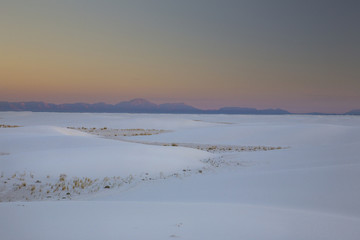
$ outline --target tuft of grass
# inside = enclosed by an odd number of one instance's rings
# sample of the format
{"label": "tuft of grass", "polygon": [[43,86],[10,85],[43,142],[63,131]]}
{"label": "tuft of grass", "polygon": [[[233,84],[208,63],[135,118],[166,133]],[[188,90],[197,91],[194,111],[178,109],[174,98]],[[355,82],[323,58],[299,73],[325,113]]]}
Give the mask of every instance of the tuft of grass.
{"label": "tuft of grass", "polygon": [[0,128],[16,128],[21,126],[15,125],[10,125],[0,124]]}
{"label": "tuft of grass", "polygon": [[210,151],[218,149],[217,148],[217,146],[211,146],[210,148],[209,146],[207,150]]}
{"label": "tuft of grass", "polygon": [[60,174],[59,179],[60,182],[64,182],[67,176],[66,174]]}

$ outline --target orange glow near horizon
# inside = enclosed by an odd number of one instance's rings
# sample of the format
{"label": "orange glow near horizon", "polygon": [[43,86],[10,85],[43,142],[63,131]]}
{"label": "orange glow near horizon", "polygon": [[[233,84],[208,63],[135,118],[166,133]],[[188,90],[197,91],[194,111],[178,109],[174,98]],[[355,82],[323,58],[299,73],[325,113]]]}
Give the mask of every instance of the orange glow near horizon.
{"label": "orange glow near horizon", "polygon": [[[329,42],[329,49],[311,40],[321,36],[314,36],[306,32],[308,26],[297,25],[297,32],[293,32],[293,38],[287,39],[289,30],[283,22],[279,21],[268,27],[273,30],[263,29],[269,20],[262,19],[263,15],[254,12],[260,25],[250,25],[252,18],[242,11],[238,5],[234,6],[235,12],[229,8],[220,9],[216,6],[207,6],[209,13],[202,12],[203,6],[192,6],[194,9],[179,6],[175,3],[165,3],[162,10],[150,5],[146,10],[132,3],[89,3],[85,1],[74,3],[54,3],[30,4],[25,2],[21,3],[7,2],[0,12],[0,27],[3,31],[0,43],[0,101],[40,101],[56,103],[86,102],[91,103],[99,102],[114,103],[140,97],[157,103],[170,102],[182,102],[203,109],[209,109],[227,106],[266,108],[281,108],[295,112],[333,112],[338,113],[360,108],[359,80],[360,72],[355,63],[358,56],[352,50],[357,43],[347,45],[343,44],[337,49],[333,42]],[[227,19],[232,13],[237,19]],[[216,19],[216,13],[225,15]],[[305,31],[302,35],[296,36],[300,31]],[[298,19],[292,19],[296,25]],[[218,13],[221,9],[226,13]]]}

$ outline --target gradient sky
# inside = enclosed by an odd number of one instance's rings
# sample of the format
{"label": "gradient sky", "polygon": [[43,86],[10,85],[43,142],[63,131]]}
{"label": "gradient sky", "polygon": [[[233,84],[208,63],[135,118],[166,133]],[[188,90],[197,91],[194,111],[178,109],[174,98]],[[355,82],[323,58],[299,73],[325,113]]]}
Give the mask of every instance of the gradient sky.
{"label": "gradient sky", "polygon": [[266,108],[280,107],[293,112],[343,112],[360,107],[360,1],[285,0],[281,1],[201,0],[126,1],[114,0],[43,0],[0,0],[0,101],[41,101],[57,103],[82,102],[102,102],[113,103],[140,97],[159,103],[166,102],[183,102],[203,109],[230,106]]}

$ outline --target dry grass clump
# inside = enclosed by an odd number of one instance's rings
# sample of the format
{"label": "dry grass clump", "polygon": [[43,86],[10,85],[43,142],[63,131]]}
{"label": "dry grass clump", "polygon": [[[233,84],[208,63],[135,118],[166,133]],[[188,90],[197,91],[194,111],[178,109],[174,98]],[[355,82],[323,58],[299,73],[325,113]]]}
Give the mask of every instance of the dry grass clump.
{"label": "dry grass clump", "polygon": [[[246,146],[226,145],[216,145],[200,144],[182,143],[178,143],[179,146],[193,148],[200,150],[207,151],[213,153],[237,152],[250,151],[263,151],[276,150],[285,149],[289,147],[284,147],[258,146]],[[160,145],[166,146],[169,144],[163,143]]]}
{"label": "dry grass clump", "polygon": [[75,178],[72,183],[73,183],[72,188],[73,189],[78,189],[76,188],[85,189],[85,188],[90,186],[92,185],[94,181],[89,178],[85,177],[86,178],[78,179],[80,178]]}
{"label": "dry grass clump", "polygon": [[0,124],[0,128],[15,128],[20,127],[22,126],[14,125],[10,125]]}
{"label": "dry grass clump", "polygon": [[[86,177],[79,178],[77,177],[70,177],[65,174],[60,174],[57,178],[50,180],[41,179],[41,182],[35,175],[33,181],[29,178],[26,180],[31,180],[30,184],[25,181],[26,178],[20,177],[25,175],[30,176],[31,173],[16,173],[14,178],[9,178],[9,183],[13,186],[11,195],[5,196],[0,195],[0,201],[11,201],[24,200],[28,201],[37,200],[44,200],[48,199],[57,200],[67,199],[68,200],[73,199],[83,194],[90,194],[95,193],[104,189],[111,189],[118,188],[122,186],[135,183],[135,184],[141,181],[151,181],[161,179],[166,179],[170,177],[179,177],[191,175],[192,170],[188,168],[184,168],[181,172],[170,174],[172,175],[166,175],[162,172],[158,175],[152,175],[147,172],[143,173],[139,176],[134,175],[130,175],[124,178],[119,176],[109,177],[105,177],[102,179],[93,179]],[[196,170],[196,173],[202,173],[202,170]]]}
{"label": "dry grass clump", "polygon": [[64,182],[67,176],[66,174],[60,174],[59,179],[60,182]]}
{"label": "dry grass clump", "polygon": [[208,151],[212,151],[217,149],[217,146],[212,146],[207,148]]}
{"label": "dry grass clump", "polygon": [[22,182],[19,186],[19,189],[23,188],[21,187],[26,187],[27,183],[26,185],[26,182]]}
{"label": "dry grass clump", "polygon": [[132,136],[136,136],[141,135],[139,136],[153,135],[152,133],[148,133],[144,132],[144,133],[133,134]]}
{"label": "dry grass clump", "polygon": [[96,127],[91,128],[83,127],[66,127],[69,129],[78,130],[84,132],[90,133],[102,136],[116,136],[114,137],[121,136],[145,136],[163,133],[168,131],[165,130],[149,129],[136,128],[132,129],[113,129],[105,127],[99,128],[94,128]]}

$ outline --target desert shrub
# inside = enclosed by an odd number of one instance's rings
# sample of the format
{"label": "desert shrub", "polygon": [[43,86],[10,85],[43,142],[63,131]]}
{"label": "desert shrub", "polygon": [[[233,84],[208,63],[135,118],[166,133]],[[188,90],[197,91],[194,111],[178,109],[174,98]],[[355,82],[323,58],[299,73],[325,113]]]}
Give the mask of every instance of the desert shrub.
{"label": "desert shrub", "polygon": [[0,128],[16,128],[21,126],[15,125],[10,125],[0,124]]}
{"label": "desert shrub", "polygon": [[67,176],[66,174],[60,174],[59,179],[60,182],[64,182]]}
{"label": "desert shrub", "polygon": [[22,182],[20,186],[19,187],[20,190],[22,187],[26,187],[27,183],[26,185],[26,182]]}

